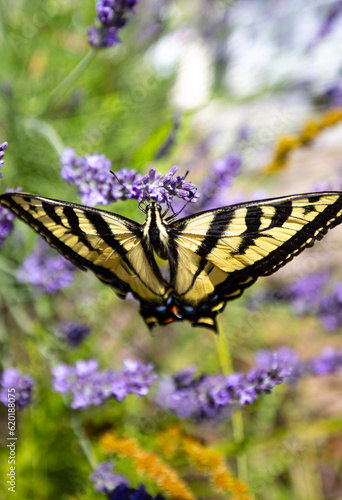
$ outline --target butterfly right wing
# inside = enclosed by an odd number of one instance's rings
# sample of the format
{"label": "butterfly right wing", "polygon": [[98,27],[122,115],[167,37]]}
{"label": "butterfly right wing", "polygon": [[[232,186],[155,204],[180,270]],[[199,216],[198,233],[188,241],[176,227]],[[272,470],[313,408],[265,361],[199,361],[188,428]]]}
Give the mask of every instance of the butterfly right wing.
{"label": "butterfly right wing", "polygon": [[216,331],[216,315],[223,310],[227,301],[237,298],[260,277],[272,274],[305,249],[324,236],[329,229],[342,222],[342,192],[320,192],[303,194],[239,204],[207,211],[175,221],[170,226],[169,231],[172,237],[172,262],[170,284],[178,301],[178,312],[182,317],[190,320],[195,326],[203,325]]}
{"label": "butterfly right wing", "polygon": [[[143,242],[141,225],[126,218],[110,212],[80,205],[42,197],[25,193],[7,193],[0,196],[1,204],[12,211],[22,220],[29,225],[37,232],[53,247],[78,267],[84,270],[91,269],[101,281],[111,286],[122,299],[130,292],[140,301],[144,310],[152,312],[156,306],[164,304],[167,286],[153,258]],[[147,322],[146,315],[142,313]]]}

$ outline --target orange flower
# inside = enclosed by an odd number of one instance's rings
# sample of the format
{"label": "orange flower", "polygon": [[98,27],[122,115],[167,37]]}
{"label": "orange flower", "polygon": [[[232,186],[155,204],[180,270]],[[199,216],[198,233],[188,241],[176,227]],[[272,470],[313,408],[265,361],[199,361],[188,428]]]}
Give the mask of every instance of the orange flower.
{"label": "orange flower", "polygon": [[177,451],[183,451],[188,457],[190,461],[198,471],[209,476],[211,482],[218,492],[225,493],[230,491],[232,500],[250,500],[253,498],[249,495],[247,485],[236,478],[230,471],[224,460],[223,456],[218,452],[208,448],[197,440],[191,437],[184,435],[178,427],[174,426],[162,433],[159,437],[159,441],[165,453],[172,452],[173,457]]}
{"label": "orange flower", "polygon": [[248,487],[231,473],[222,456],[217,452],[213,450],[209,450],[202,444],[190,437],[185,437],[182,442],[184,450],[188,455],[190,459],[197,469],[208,474],[212,483],[217,490],[221,492],[231,492],[233,500],[251,500],[252,497],[248,494]]}
{"label": "orange flower", "polygon": [[181,432],[178,426],[174,425],[159,435],[158,441],[160,446],[163,451],[164,456],[171,458],[173,458],[176,454],[179,449],[180,445],[180,440]]}
{"label": "orange flower", "polygon": [[175,470],[166,464],[154,453],[141,450],[138,444],[133,439],[127,438],[118,438],[112,433],[106,433],[101,439],[101,443],[104,450],[108,453],[113,452],[125,457],[131,458],[137,471],[142,474],[144,474],[155,481],[159,488],[164,491],[176,500],[195,500],[195,498],[184,482],[179,477]]}

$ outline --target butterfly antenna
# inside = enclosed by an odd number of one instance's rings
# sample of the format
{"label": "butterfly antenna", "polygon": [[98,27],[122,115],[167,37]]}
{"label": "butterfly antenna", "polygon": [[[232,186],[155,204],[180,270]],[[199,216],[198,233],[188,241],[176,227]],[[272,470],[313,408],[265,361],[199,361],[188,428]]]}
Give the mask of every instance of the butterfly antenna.
{"label": "butterfly antenna", "polygon": [[186,202],[182,208],[177,212],[174,212],[174,211],[171,205],[172,214],[173,215],[171,215],[164,220],[169,221],[175,218],[183,211],[186,206],[187,206],[188,202]]}
{"label": "butterfly antenna", "polygon": [[142,202],[139,202],[138,208],[145,214],[146,214],[146,204],[145,206],[144,201],[140,201]]}
{"label": "butterfly antenna", "polygon": [[[170,206],[170,207],[172,211],[174,213],[165,220],[167,221],[171,220],[179,215],[187,206],[190,203],[193,196],[188,200],[187,200],[183,206],[178,212],[174,212],[174,211],[171,205]],[[185,175],[186,176],[189,172],[188,170]],[[197,189],[197,187],[195,192],[196,194]]]}
{"label": "butterfly antenna", "polygon": [[167,203],[167,207],[161,216],[163,219],[167,213],[171,210],[174,215],[174,213],[173,209],[170,203],[168,201]]}
{"label": "butterfly antenna", "polygon": [[124,190],[128,193],[130,192],[126,185],[124,184],[122,180],[120,180],[114,171],[110,170],[110,173],[114,176],[118,183],[122,186]]}

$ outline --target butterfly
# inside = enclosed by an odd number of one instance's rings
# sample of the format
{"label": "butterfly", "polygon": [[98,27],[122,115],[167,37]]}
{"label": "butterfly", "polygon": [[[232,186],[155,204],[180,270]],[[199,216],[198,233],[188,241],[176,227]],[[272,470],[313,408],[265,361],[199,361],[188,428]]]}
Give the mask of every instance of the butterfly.
{"label": "butterfly", "polygon": [[[176,214],[167,217],[157,202],[152,202],[143,209],[147,220],[142,224],[108,211],[25,193],[7,193],[0,196],[0,203],[37,231],[50,245],[81,269],[93,271],[101,281],[111,286],[118,296],[124,298],[130,291],[140,303],[140,313],[149,328],[181,320],[188,320],[194,326],[202,326],[217,332],[216,316],[225,308],[226,302],[237,298],[261,276],[270,275],[325,235],[327,230],[342,222],[342,192],[321,192],[288,196],[245,203],[205,211],[179,219]],[[157,263],[158,258],[167,261],[169,269],[169,277],[165,276]]]}

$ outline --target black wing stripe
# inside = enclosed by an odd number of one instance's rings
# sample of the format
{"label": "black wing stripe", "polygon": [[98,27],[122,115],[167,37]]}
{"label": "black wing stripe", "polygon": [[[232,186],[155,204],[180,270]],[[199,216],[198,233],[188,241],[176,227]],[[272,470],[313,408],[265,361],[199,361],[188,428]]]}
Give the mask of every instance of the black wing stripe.
{"label": "black wing stripe", "polygon": [[125,248],[118,240],[114,235],[105,219],[97,212],[88,211],[84,213],[88,220],[93,226],[96,232],[101,235],[101,237],[109,247],[110,247],[122,257],[123,257],[127,254],[127,250]]}
{"label": "black wing stripe", "polygon": [[68,206],[64,206],[63,209],[63,213],[66,218],[73,233],[79,234],[84,232],[80,229],[79,220],[76,213],[74,209]]}
{"label": "black wing stripe", "polygon": [[246,230],[241,234],[247,234],[247,233],[251,234],[251,233],[259,231],[259,229],[261,225],[261,221],[263,214],[262,210],[261,208],[257,206],[257,207],[250,206],[247,208],[247,212],[245,218]]}
{"label": "black wing stripe", "polygon": [[[68,222],[71,229],[67,232],[77,235],[79,241],[88,248],[90,252],[95,252],[99,253],[97,249],[93,247],[93,246],[88,239],[86,234],[80,227],[79,219],[75,211],[72,207],[68,206],[63,206],[63,212]],[[56,218],[52,220],[58,224],[58,218],[61,220],[56,213]],[[53,212],[55,212],[55,207],[52,206]],[[64,223],[64,227],[66,227]]]}
{"label": "black wing stripe", "polygon": [[275,206],[275,213],[273,217],[270,226],[266,229],[271,229],[274,227],[282,227],[291,215],[292,211],[292,203],[289,199],[280,203]]}
{"label": "black wing stripe", "polygon": [[256,239],[253,233],[259,234],[259,229],[261,225],[261,221],[263,213],[260,207],[249,206],[246,213],[245,220],[246,230],[241,234],[242,240],[237,250],[232,252],[232,255],[244,255],[247,249],[254,243]]}
{"label": "black wing stripe", "polygon": [[[44,211],[48,216],[54,222],[58,225],[64,226],[65,227],[61,219],[58,215],[55,210],[55,206],[51,204],[45,203],[47,202],[43,201],[42,204]],[[30,203],[30,207],[31,209],[31,205]],[[35,208],[37,207],[32,207]]]}
{"label": "black wing stripe", "polygon": [[[207,255],[215,248],[219,240],[227,229],[234,215],[234,211],[227,216],[227,212],[219,211],[214,216],[211,222],[204,238],[201,244],[197,249],[195,253],[201,257],[201,259],[196,271],[188,287],[181,295],[182,296],[187,294],[192,289],[197,278],[204,269],[208,262],[206,259]],[[171,274],[176,277],[178,272],[178,268],[179,262],[177,257],[177,243],[175,243],[175,247],[172,254],[176,256],[173,260],[175,266]]]}
{"label": "black wing stripe", "polygon": [[201,244],[195,252],[204,259],[205,259],[210,252],[214,249],[217,244],[219,240],[228,229],[231,221],[234,217],[234,211],[228,214],[222,211],[215,213],[213,220],[212,220],[204,238]]}

